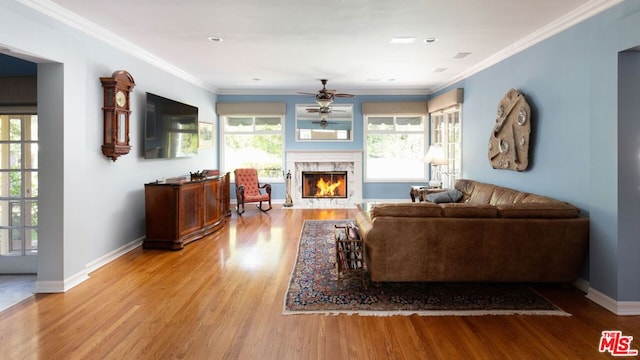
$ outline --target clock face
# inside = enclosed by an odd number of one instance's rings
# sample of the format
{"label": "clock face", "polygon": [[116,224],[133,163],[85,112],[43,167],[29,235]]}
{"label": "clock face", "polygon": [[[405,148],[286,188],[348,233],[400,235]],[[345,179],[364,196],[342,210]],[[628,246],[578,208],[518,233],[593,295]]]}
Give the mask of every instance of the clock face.
{"label": "clock face", "polygon": [[116,98],[115,98],[117,106],[124,107],[126,103],[126,97],[123,91],[118,91],[116,94]]}

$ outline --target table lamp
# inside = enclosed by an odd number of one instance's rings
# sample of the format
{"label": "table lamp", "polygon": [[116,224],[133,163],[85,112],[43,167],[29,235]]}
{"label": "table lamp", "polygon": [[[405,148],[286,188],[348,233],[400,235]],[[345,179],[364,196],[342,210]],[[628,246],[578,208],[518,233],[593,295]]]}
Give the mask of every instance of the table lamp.
{"label": "table lamp", "polygon": [[430,163],[433,168],[431,174],[431,179],[429,182],[429,186],[433,188],[438,188],[442,186],[441,175],[441,171],[440,166],[444,165],[448,165],[448,160],[445,156],[444,152],[442,148],[438,146],[431,145],[428,150],[423,159],[424,163]]}

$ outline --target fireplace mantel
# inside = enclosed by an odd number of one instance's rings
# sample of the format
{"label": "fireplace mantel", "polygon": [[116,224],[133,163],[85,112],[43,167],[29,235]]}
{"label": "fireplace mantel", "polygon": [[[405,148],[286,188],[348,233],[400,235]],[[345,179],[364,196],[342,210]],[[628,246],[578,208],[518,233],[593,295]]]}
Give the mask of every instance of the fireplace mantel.
{"label": "fireplace mantel", "polygon": [[[287,166],[287,170],[291,171],[292,177],[291,189],[294,208],[346,208],[355,207],[358,203],[362,202],[362,185],[363,181],[362,172],[362,151],[290,151],[286,152]],[[347,171],[348,190],[348,194],[347,198],[333,198],[329,199],[323,198],[302,198],[302,182],[301,171],[333,171],[335,170],[342,171]]]}

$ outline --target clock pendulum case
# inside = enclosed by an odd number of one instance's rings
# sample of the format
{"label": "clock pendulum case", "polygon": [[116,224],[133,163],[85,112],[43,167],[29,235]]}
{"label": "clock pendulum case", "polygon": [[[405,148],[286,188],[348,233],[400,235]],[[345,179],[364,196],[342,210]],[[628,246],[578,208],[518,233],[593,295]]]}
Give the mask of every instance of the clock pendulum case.
{"label": "clock pendulum case", "polygon": [[528,167],[529,157],[529,142],[531,130],[530,119],[530,107],[523,94],[514,89],[510,89],[509,91],[499,103],[495,125],[489,138],[488,151],[489,162],[493,168],[523,171]]}
{"label": "clock pendulum case", "polygon": [[130,128],[129,121],[129,117],[131,112],[130,105],[130,94],[135,84],[134,80],[128,72],[123,70],[118,70],[113,73],[111,77],[100,77],[104,93],[103,110],[104,132],[102,149],[102,153],[113,161],[116,161],[119,156],[128,154],[131,148],[129,132]]}

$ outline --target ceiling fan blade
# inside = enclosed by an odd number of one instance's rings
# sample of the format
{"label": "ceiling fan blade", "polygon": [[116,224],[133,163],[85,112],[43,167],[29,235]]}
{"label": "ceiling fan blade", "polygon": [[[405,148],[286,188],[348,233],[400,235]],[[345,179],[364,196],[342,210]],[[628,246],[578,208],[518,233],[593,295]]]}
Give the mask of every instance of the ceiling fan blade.
{"label": "ceiling fan blade", "polygon": [[316,93],[302,92],[298,92],[298,94],[310,96],[315,96],[317,101],[324,106],[328,105],[332,102],[335,97],[348,98],[352,98],[356,95],[349,94],[339,93],[335,90],[331,89],[326,88],[327,79],[321,79],[322,84],[323,88]]}

